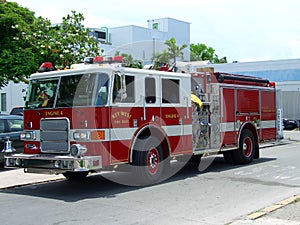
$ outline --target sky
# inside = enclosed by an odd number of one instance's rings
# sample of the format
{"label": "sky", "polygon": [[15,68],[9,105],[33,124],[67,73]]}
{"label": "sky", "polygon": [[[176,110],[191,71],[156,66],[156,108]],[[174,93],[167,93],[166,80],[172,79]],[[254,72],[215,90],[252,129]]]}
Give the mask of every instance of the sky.
{"label": "sky", "polygon": [[148,1],[132,0],[122,1],[112,0],[76,0],[10,0],[35,12],[35,15],[50,19],[52,23],[60,23],[63,17],[70,13],[74,10],[83,14],[85,18],[84,23],[85,27],[101,27],[106,26],[110,28],[127,25],[135,25],[144,27],[148,27],[147,20],[168,17],[184,21],[190,23],[190,43],[196,44],[203,43],[215,49],[216,53],[220,58],[226,56],[229,62],[236,61],[241,62],[300,58],[300,0],[205,0],[155,0]]}

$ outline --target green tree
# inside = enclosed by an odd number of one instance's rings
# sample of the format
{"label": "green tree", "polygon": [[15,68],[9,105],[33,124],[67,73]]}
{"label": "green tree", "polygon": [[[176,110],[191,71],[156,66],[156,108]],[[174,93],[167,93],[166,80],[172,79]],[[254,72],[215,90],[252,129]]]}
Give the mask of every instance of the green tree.
{"label": "green tree", "polygon": [[118,51],[116,51],[115,54],[115,56],[122,56],[123,58],[123,63],[125,67],[136,68],[142,69],[143,67],[143,62],[140,60],[134,59],[131,54],[123,53],[122,54]]}
{"label": "green tree", "polygon": [[166,40],[164,43],[166,46],[167,44],[167,51],[169,55],[170,59],[172,59],[174,64],[175,62],[176,64],[176,59],[177,57],[181,57],[182,60],[183,58],[183,50],[188,47],[187,46],[186,44],[181,45],[183,46],[178,46],[176,43],[176,42],[175,38],[171,38],[170,40]]}
{"label": "green tree", "polygon": [[34,71],[36,71],[37,64],[39,61],[39,57],[35,54],[29,41],[27,40],[21,40],[18,38],[22,33],[32,29],[32,25],[35,20],[34,13],[27,9],[19,6],[18,3],[1,1],[0,4],[0,87],[5,86],[11,80],[15,82],[19,82],[22,81],[26,82],[26,78]]}
{"label": "green tree", "polygon": [[169,40],[167,40],[163,43],[166,45],[167,45],[167,49],[163,50],[163,52],[155,54],[152,59],[154,65],[153,68],[157,70],[161,65],[165,64],[169,63],[167,64],[174,63],[172,64],[176,65],[176,60],[179,56],[182,60],[183,58],[183,50],[188,47],[187,46],[186,44],[181,45],[183,46],[178,46],[174,37]]}
{"label": "green tree", "polygon": [[84,20],[83,14],[71,10],[72,14],[65,17],[63,17],[62,24],[52,26],[49,20],[41,18],[42,17],[37,18],[34,32],[23,32],[21,38],[29,40],[31,44],[36,50],[37,54],[40,54],[43,60],[52,62],[57,69],[69,68],[70,65],[74,63],[78,63],[83,61],[86,56],[93,56],[102,55],[103,51],[101,50],[98,42],[90,35],[90,31],[81,24]]}
{"label": "green tree", "polygon": [[153,68],[153,69],[157,70],[161,65],[166,64],[170,64],[170,56],[167,50],[165,49],[166,50],[162,50],[164,51],[160,53],[156,53],[153,57],[152,60],[154,65]]}
{"label": "green tree", "polygon": [[226,57],[220,58],[219,60],[218,55],[215,54],[215,49],[211,48],[213,47],[208,47],[208,46],[202,43],[201,44],[197,43],[199,44],[190,44],[190,57],[191,61],[209,60],[212,63],[227,63],[227,61]]}
{"label": "green tree", "polygon": [[51,61],[58,69],[67,68],[72,64],[82,62],[86,56],[91,56],[102,55],[103,50],[101,50],[97,41],[82,24],[84,20],[83,14],[71,10],[71,15],[62,18],[62,24],[55,26],[51,25],[50,21],[41,17],[36,18],[33,12],[26,8],[20,7],[17,3],[1,1],[0,4],[0,87],[4,86],[11,80],[15,82],[26,81],[30,74],[36,72],[41,63],[47,61]]}
{"label": "green tree", "polygon": [[98,56],[103,54],[103,50],[100,49],[100,44],[94,37],[90,35],[90,31],[82,25],[84,18],[83,14],[72,11],[72,15],[67,15],[67,17],[63,17],[63,21],[61,26],[58,30],[58,34],[55,38],[60,42],[61,46],[59,50],[60,55],[60,66],[67,67],[74,63],[82,62],[86,56]]}

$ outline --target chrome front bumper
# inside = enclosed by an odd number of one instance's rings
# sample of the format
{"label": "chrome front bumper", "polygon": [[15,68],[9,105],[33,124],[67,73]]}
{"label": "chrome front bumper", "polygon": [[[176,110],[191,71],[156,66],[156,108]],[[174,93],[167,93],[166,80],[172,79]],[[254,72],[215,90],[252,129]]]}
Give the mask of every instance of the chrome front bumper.
{"label": "chrome front bumper", "polygon": [[71,156],[63,156],[39,154],[13,154],[4,157],[4,164],[5,168],[24,168],[24,171],[30,173],[30,172],[37,173],[60,174],[69,171],[83,171],[98,170],[102,168],[102,156],[83,156],[79,158]]}

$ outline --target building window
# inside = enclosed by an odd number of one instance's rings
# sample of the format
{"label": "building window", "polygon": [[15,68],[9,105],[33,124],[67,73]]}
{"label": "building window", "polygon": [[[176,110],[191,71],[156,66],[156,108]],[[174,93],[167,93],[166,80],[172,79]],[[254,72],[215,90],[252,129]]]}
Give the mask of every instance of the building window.
{"label": "building window", "polygon": [[96,38],[97,38],[105,40],[106,38],[106,32],[100,31],[95,31],[95,34]]}
{"label": "building window", "polygon": [[158,30],[158,23],[153,23],[152,25],[152,29]]}
{"label": "building window", "polygon": [[1,93],[1,111],[7,111],[7,104],[6,97],[6,93]]}

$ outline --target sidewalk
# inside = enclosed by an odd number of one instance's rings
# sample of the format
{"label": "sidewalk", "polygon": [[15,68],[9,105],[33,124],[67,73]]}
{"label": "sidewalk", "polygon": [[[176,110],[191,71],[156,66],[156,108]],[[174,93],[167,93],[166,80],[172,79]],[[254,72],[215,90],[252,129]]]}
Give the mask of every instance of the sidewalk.
{"label": "sidewalk", "polygon": [[284,131],[284,140],[299,141],[300,141],[300,131]]}
{"label": "sidewalk", "polygon": [[53,181],[61,179],[65,178],[64,177],[63,175],[55,175],[35,174],[29,173],[25,174],[23,170],[24,169],[8,169],[0,168],[0,177],[1,175],[0,182],[0,190],[5,189],[11,187],[16,187],[24,185],[28,185],[28,184],[45,182],[49,181]]}

